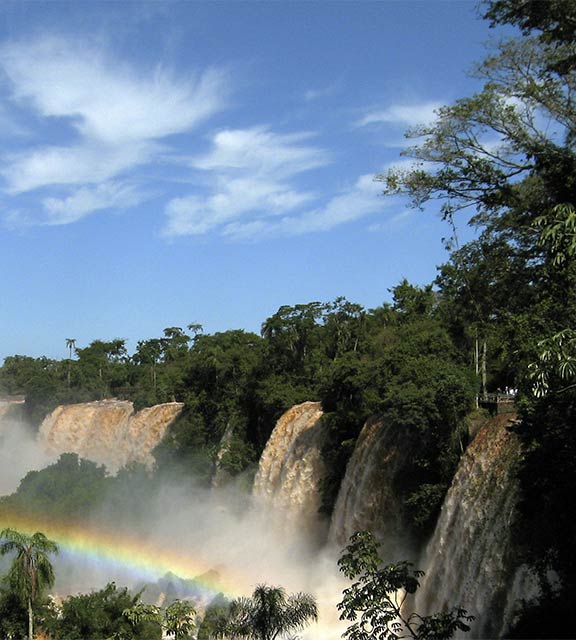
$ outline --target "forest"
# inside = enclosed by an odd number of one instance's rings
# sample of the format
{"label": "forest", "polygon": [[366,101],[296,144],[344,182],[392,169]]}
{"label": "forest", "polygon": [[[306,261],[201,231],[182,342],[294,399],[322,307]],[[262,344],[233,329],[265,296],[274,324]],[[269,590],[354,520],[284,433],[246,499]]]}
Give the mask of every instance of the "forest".
{"label": "forest", "polygon": [[[377,176],[385,196],[405,198],[425,216],[427,202],[440,201],[448,231],[448,258],[433,282],[423,285],[402,281],[390,290],[391,301],[369,310],[343,297],[282,307],[262,323],[260,335],[236,329],[208,335],[199,324],[164,329],[162,336],[141,339],[131,353],[122,338],[81,345],[73,338],[62,338],[69,356],[61,360],[12,355],[0,366],[0,396],[24,395],[26,416],[36,427],[58,405],[110,398],[130,399],[139,408],[172,401],[184,402],[184,411],[155,450],[156,467],[152,473],[133,465],[110,477],[103,468],[68,454],[43,471],[28,473],[14,494],[0,498],[0,509],[59,515],[62,520],[80,521],[87,506],[146,484],[151,493],[162,479],[188,480],[209,487],[220,442],[226,430],[233,435],[219,464],[233,477],[250,479],[277,419],[291,406],[309,400],[321,401],[329,436],[322,454],[329,472],[322,489],[322,513],[330,515],[345,468],[363,424],[371,415],[411,434],[418,447],[400,485],[409,534],[422,542],[430,536],[459,461],[467,446],[471,423],[482,415],[477,400],[498,389],[515,388],[518,418],[512,427],[522,442],[521,462],[515,471],[521,486],[520,516],[514,526],[519,551],[540,582],[540,596],[527,603],[509,637],[572,638],[570,607],[576,596],[574,495],[576,491],[576,198],[576,4],[571,0],[491,0],[482,4],[482,15],[491,27],[514,26],[518,35],[501,41],[474,70],[483,88],[438,110],[435,123],[408,130],[405,156],[413,165]],[[120,612],[136,605],[138,597],[112,584],[103,591],[67,600],[68,608],[114,607]],[[0,634],[12,639],[21,630],[26,610],[5,583],[0,596]],[[475,239],[460,245],[457,229],[464,222],[476,228]],[[52,628],[53,638],[88,638],[72,629],[60,636]],[[148,625],[141,621],[141,638],[158,636]],[[416,637],[443,637],[438,631]]]}

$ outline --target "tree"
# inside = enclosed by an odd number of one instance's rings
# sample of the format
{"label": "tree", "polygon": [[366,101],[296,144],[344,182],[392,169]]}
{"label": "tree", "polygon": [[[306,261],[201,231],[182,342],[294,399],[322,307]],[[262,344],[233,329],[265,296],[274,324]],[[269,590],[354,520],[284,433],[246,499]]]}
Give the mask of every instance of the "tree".
{"label": "tree", "polygon": [[137,625],[143,622],[151,622],[157,624],[164,631],[167,636],[172,636],[176,640],[187,640],[195,627],[195,616],[196,612],[192,604],[186,601],[176,600],[163,610],[155,605],[138,602],[131,607],[124,610],[123,614],[132,624]]}
{"label": "tree", "polygon": [[66,338],[66,346],[69,350],[69,355],[67,371],[67,378],[68,388],[70,388],[71,380],[71,370],[72,356],[72,352],[75,347],[76,339],[70,338]]}
{"label": "tree", "polygon": [[127,353],[124,339],[117,338],[110,341],[93,340],[88,347],[75,349],[78,357],[78,370],[84,386],[94,391],[101,397],[105,397],[111,393],[112,388],[122,386],[125,382]]}
{"label": "tree", "polygon": [[12,590],[20,597],[27,607],[28,619],[28,639],[33,640],[34,617],[33,606],[44,589],[51,587],[54,583],[54,574],[52,565],[48,558],[48,554],[58,552],[57,544],[40,532],[36,532],[31,537],[12,529],[7,528],[0,531],[0,555],[17,552],[7,577]]}
{"label": "tree", "polygon": [[340,569],[344,575],[355,582],[343,592],[343,599],[337,606],[341,612],[340,619],[354,622],[342,636],[349,640],[394,640],[402,638],[411,638],[415,640],[443,640],[451,638],[456,631],[468,632],[470,628],[467,623],[473,619],[463,608],[455,608],[450,612],[426,616],[421,616],[414,612],[408,613],[405,608],[408,596],[414,594],[419,586],[419,580],[425,573],[412,568],[411,563],[405,562],[383,566],[378,553],[378,543],[370,532],[363,531],[353,534],[338,563]]}
{"label": "tree", "polygon": [[576,39],[576,7],[571,0],[548,0],[544,3],[540,0],[524,0],[520,2],[516,0],[493,0],[488,3],[488,7],[484,17],[492,21],[492,26],[499,24],[513,24],[519,27],[523,33],[528,34],[536,30],[540,32],[540,39],[546,42],[555,43],[572,42]]}
{"label": "tree", "polygon": [[[534,223],[539,216],[548,216],[557,205],[573,204],[576,182],[576,107],[573,96],[576,88],[576,41],[562,32],[564,27],[576,25],[576,12],[573,2],[558,0],[543,2],[512,0],[488,2],[487,16],[495,23],[510,22],[517,24],[530,36],[502,41],[496,51],[479,65],[475,73],[484,84],[481,91],[438,110],[436,123],[410,130],[406,136],[419,142],[403,153],[416,161],[408,171],[393,171],[379,178],[386,183],[386,193],[406,194],[417,207],[433,199],[441,199],[445,216],[449,217],[456,211],[470,207],[477,210],[473,222],[482,226],[490,225],[505,235],[512,225],[517,228],[516,243],[520,240],[533,250],[532,259],[538,256],[537,245],[541,234]],[[533,29],[548,29],[538,36],[530,34]],[[558,66],[558,62],[572,60],[572,64]]]}
{"label": "tree", "polygon": [[[521,331],[522,342],[510,345],[509,354],[519,354],[525,376],[528,362],[547,355],[537,343],[572,327],[576,310],[576,215],[574,211],[576,187],[576,39],[576,5],[570,0],[493,0],[485,3],[485,17],[496,24],[513,24],[520,28],[524,37],[503,40],[477,68],[475,74],[483,83],[481,91],[438,109],[436,122],[410,130],[406,137],[416,142],[403,153],[415,161],[411,168],[380,176],[387,194],[405,194],[417,208],[434,199],[442,202],[443,215],[452,222],[454,213],[464,209],[474,212],[470,222],[483,231],[474,248],[486,257],[468,268],[460,261],[467,247],[453,254],[452,261],[471,303],[467,331],[489,342],[498,316],[507,315],[504,342],[509,342]],[[498,264],[491,259],[498,255]]]}
{"label": "tree", "polygon": [[223,628],[218,631],[218,637],[243,638],[249,640],[274,640],[303,629],[312,621],[317,621],[318,614],[316,601],[312,595],[305,593],[300,593],[287,595],[284,589],[280,587],[273,587],[262,584],[257,586],[250,598],[240,598],[233,601],[230,606],[229,616]]}
{"label": "tree", "polygon": [[[504,355],[501,371],[513,369],[521,392],[518,405],[522,420],[517,429],[524,448],[518,472],[522,496],[520,516],[524,558],[541,578],[540,610],[530,620],[541,619],[548,629],[555,626],[548,621],[565,621],[564,608],[557,606],[561,602],[573,602],[576,594],[576,569],[573,562],[574,508],[567,496],[572,495],[575,475],[571,455],[576,447],[574,424],[574,384],[576,373],[576,105],[576,5],[573,0],[493,0],[483,3],[492,26],[510,24],[519,27],[523,36],[504,40],[477,68],[476,74],[483,84],[479,92],[438,110],[436,122],[407,133],[415,144],[404,153],[415,161],[410,169],[381,176],[387,193],[405,194],[417,208],[439,199],[445,216],[450,222],[461,209],[472,213],[471,223],[483,232],[473,246],[463,247],[442,274],[441,293],[447,296],[459,288],[457,303],[448,310],[462,309],[468,296],[471,314],[461,314],[462,325],[486,333]],[[555,590],[556,609],[545,595]],[[557,637],[557,627],[548,632]]]}
{"label": "tree", "polygon": [[135,605],[138,601],[141,594],[131,594],[126,587],[120,588],[112,581],[106,585],[103,589],[86,594],[82,594],[71,596],[64,600],[55,617],[50,623],[48,628],[49,636],[55,640],[77,640],[96,639],[119,640],[160,640],[161,632],[159,627],[146,621],[133,625],[123,615],[124,610]]}
{"label": "tree", "polygon": [[198,630],[198,640],[210,640],[216,636],[219,629],[224,628],[228,619],[229,613],[230,603],[221,592],[210,602],[210,604],[206,607],[204,616]]}

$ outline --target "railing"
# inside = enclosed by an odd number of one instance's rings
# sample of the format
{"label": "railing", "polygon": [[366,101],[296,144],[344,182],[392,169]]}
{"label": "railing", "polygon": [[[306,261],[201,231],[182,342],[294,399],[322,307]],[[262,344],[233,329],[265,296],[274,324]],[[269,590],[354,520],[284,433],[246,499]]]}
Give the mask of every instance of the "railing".
{"label": "railing", "polygon": [[478,400],[480,406],[483,406],[492,412],[498,414],[512,412],[515,410],[516,394],[512,393],[495,392],[493,393],[488,393],[479,395]]}

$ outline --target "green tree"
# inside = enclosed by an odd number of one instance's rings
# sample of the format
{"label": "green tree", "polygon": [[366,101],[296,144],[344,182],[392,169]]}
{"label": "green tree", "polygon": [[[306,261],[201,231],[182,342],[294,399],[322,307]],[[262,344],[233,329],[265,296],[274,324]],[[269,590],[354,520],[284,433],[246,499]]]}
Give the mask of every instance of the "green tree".
{"label": "green tree", "polygon": [[126,609],[134,606],[139,600],[141,594],[131,594],[126,587],[120,588],[113,582],[107,584],[103,589],[87,594],[82,594],[71,596],[64,600],[55,619],[51,621],[48,631],[51,637],[56,640],[160,640],[161,631],[159,626],[144,620],[135,625],[129,622],[123,614]]}
{"label": "green tree", "polygon": [[132,624],[137,625],[145,622],[149,622],[158,625],[167,636],[172,636],[176,640],[185,640],[191,637],[191,634],[195,627],[195,618],[196,612],[192,604],[186,601],[176,600],[163,610],[159,607],[141,602],[136,603],[131,607],[124,610],[123,614]]}
{"label": "green tree", "polygon": [[127,353],[124,340],[119,338],[109,341],[93,340],[88,347],[76,349],[78,360],[78,368],[82,386],[90,390],[98,397],[102,398],[110,395],[114,389],[125,384],[127,372]]}
{"label": "green tree", "polygon": [[[116,479],[107,477],[105,468],[90,461],[81,459],[75,454],[67,453],[60,456],[58,461],[39,471],[29,471],[22,480],[16,492],[12,495],[0,498],[2,508],[23,514],[45,517],[50,516],[65,520],[78,522],[87,516],[91,509],[96,508],[103,503],[108,485],[114,485],[118,489]],[[110,493],[115,493],[110,486]]]}
{"label": "green tree", "polygon": [[303,629],[318,618],[317,605],[314,597],[306,593],[300,593],[287,595],[284,589],[280,587],[274,587],[261,584],[256,587],[251,597],[235,599],[230,605],[229,616],[223,628],[218,633],[218,637],[224,637],[243,638],[249,640],[274,640]]}
{"label": "green tree", "polygon": [[343,592],[343,599],[338,605],[341,619],[353,622],[342,636],[349,640],[393,640],[410,637],[414,640],[446,640],[453,637],[456,631],[466,632],[470,630],[468,623],[473,619],[464,609],[454,608],[450,612],[425,616],[406,611],[406,604],[409,596],[415,593],[419,586],[419,580],[424,574],[407,562],[382,566],[382,561],[378,553],[378,544],[373,535],[365,530],[352,535],[349,544],[343,552],[338,563],[340,569],[345,576],[355,582]]}
{"label": "green tree", "polygon": [[224,628],[229,616],[230,603],[221,592],[214,598],[206,608],[204,616],[198,630],[198,640],[210,640],[218,635],[218,630]]}
{"label": "green tree", "polygon": [[[414,144],[404,154],[415,161],[410,169],[382,175],[386,193],[405,194],[417,208],[439,199],[445,217],[452,222],[457,211],[467,210],[481,234],[477,242],[459,249],[441,275],[441,293],[449,302],[443,312],[464,311],[467,296],[471,311],[458,316],[462,334],[483,333],[493,354],[499,352],[500,363],[496,378],[511,370],[521,389],[520,404],[522,421],[517,430],[525,447],[519,473],[522,496],[520,526],[525,557],[541,578],[540,613],[532,611],[526,620],[545,619],[549,632],[539,625],[538,632],[558,635],[558,625],[547,621],[565,620],[566,607],[560,603],[574,601],[576,578],[572,549],[574,509],[569,498],[574,486],[574,471],[570,456],[576,445],[574,425],[574,384],[576,369],[576,219],[575,208],[576,178],[576,4],[571,0],[493,0],[483,3],[492,26],[510,24],[519,27],[523,36],[504,40],[475,70],[483,85],[479,92],[438,110],[436,122],[407,133]],[[550,585],[550,574],[558,578]]]}
{"label": "green tree", "polygon": [[52,565],[48,558],[48,554],[58,553],[57,543],[47,538],[41,531],[29,536],[13,529],[5,528],[0,533],[0,556],[15,552],[16,556],[13,561],[7,577],[10,587],[21,599],[27,608],[28,620],[28,640],[34,640],[34,606],[37,600],[44,590],[54,585],[54,574]]}
{"label": "green tree", "polygon": [[27,614],[26,607],[20,598],[8,588],[1,586],[0,589],[0,638],[25,638],[27,631]]}

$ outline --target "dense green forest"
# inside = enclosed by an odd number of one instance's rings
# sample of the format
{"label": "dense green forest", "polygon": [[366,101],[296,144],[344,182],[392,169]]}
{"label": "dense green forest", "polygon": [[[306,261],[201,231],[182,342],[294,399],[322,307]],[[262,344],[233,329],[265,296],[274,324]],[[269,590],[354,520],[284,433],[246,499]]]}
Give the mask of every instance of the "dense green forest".
{"label": "dense green forest", "polygon": [[[440,199],[449,230],[448,258],[433,283],[418,286],[403,280],[391,289],[391,301],[371,310],[344,299],[285,306],[263,321],[261,335],[235,330],[206,335],[199,325],[166,328],[162,336],[141,340],[130,354],[124,339],[96,340],[84,347],[66,338],[69,357],[60,361],[16,355],[6,358],[0,370],[0,393],[26,395],[26,413],[36,426],[56,405],[118,396],[132,400],[138,408],[174,400],[186,403],[184,412],[155,451],[157,477],[187,477],[191,470],[198,481],[208,484],[221,438],[227,429],[234,435],[221,464],[233,475],[252,471],[278,417],[292,405],[309,399],[322,401],[330,439],[323,453],[330,473],[323,490],[323,510],[330,514],[344,469],[362,425],[370,415],[382,416],[388,425],[409,430],[419,449],[402,482],[406,515],[414,534],[423,539],[430,533],[464,447],[479,394],[508,387],[517,388],[519,419],[515,427],[523,444],[522,462],[517,471],[521,484],[521,513],[516,535],[523,557],[538,572],[543,590],[539,601],[530,604],[513,637],[571,637],[569,607],[576,597],[575,529],[576,455],[576,200],[576,4],[571,0],[493,0],[483,5],[485,17],[494,26],[505,24],[518,28],[518,36],[501,42],[475,70],[483,88],[439,110],[435,124],[410,130],[406,156],[414,161],[412,168],[380,176],[385,194],[406,196],[417,208]],[[66,456],[45,471],[28,474],[15,495],[3,499],[4,506],[33,505],[73,518],[83,504],[97,502],[111,483],[155,482],[140,469],[126,469],[113,479],[91,462],[79,464]],[[456,226],[469,219],[478,232],[474,240],[460,246]],[[74,482],[78,495],[65,491],[69,470],[83,477]]]}

